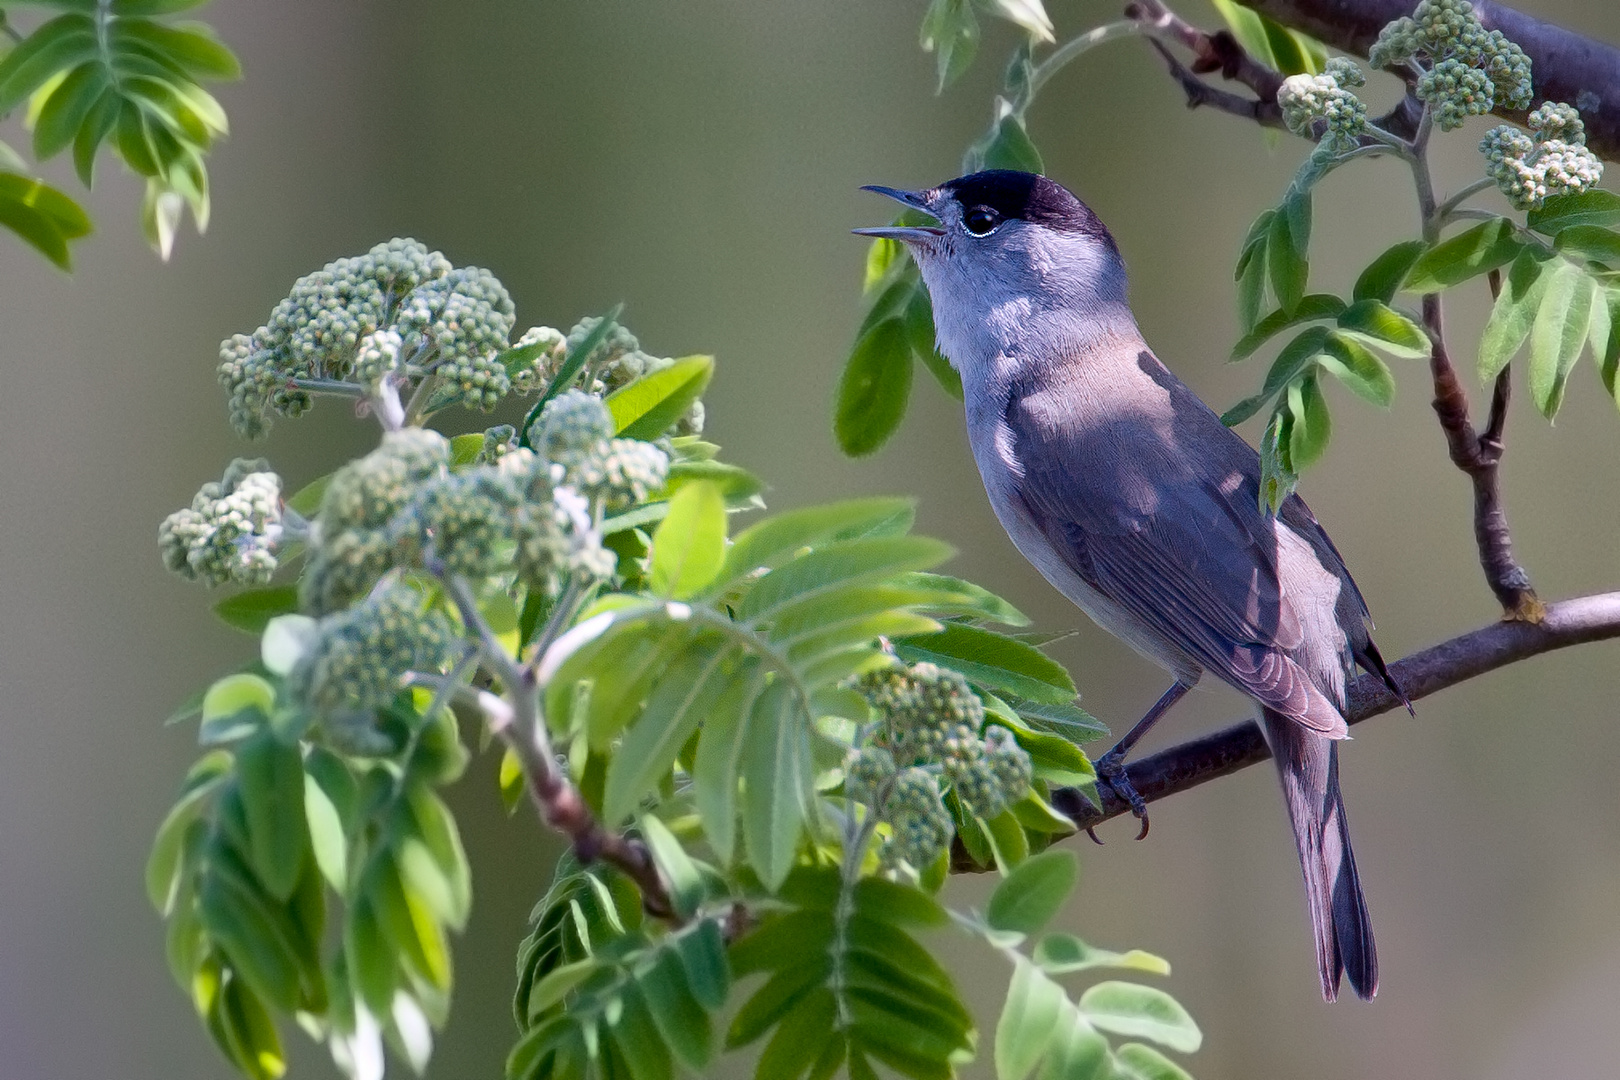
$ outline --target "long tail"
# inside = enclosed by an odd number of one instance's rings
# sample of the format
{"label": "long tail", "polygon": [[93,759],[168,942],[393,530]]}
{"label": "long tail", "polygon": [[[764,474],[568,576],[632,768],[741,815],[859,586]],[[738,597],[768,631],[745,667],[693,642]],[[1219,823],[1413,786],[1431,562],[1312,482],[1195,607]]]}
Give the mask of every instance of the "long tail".
{"label": "long tail", "polygon": [[1326,1001],[1336,1000],[1341,974],[1346,975],[1355,993],[1364,1000],[1373,999],[1377,989],[1377,957],[1368,911],[1356,869],[1338,777],[1337,742],[1309,731],[1280,713],[1262,709],[1262,729],[1276,761],[1296,839],[1316,942],[1323,995]]}

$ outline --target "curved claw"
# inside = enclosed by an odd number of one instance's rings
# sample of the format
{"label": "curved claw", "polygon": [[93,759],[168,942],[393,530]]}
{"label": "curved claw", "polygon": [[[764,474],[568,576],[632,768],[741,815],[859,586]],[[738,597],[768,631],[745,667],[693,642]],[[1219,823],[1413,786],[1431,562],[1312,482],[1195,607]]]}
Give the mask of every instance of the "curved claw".
{"label": "curved claw", "polygon": [[1099,846],[1105,846],[1104,842],[1097,834],[1094,827],[1087,827],[1085,831],[1092,841]]}
{"label": "curved claw", "polygon": [[1137,842],[1147,838],[1150,826],[1149,818],[1144,811],[1140,816],[1141,823],[1141,827],[1136,837]]}
{"label": "curved claw", "polygon": [[[1121,759],[1111,752],[1095,762],[1096,774],[1101,782],[1106,783],[1121,800],[1129,805],[1132,814],[1140,820],[1141,826],[1136,838],[1139,842],[1147,837],[1150,825],[1146,802],[1130,782]],[[1088,829],[1093,839],[1100,843],[1092,830]]]}

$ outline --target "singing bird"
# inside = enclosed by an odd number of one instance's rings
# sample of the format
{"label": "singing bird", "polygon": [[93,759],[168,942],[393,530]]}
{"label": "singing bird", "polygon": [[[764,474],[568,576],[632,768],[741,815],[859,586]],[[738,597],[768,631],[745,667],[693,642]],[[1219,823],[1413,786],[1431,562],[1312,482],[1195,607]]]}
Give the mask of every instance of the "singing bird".
{"label": "singing bird", "polygon": [[1345,682],[1358,662],[1405,701],[1373,643],[1368,608],[1335,547],[1300,497],[1291,495],[1274,514],[1261,508],[1259,455],[1165,367],[1145,343],[1127,301],[1126,272],[1114,239],[1095,214],[1066,188],[1040,175],[997,170],[968,175],[922,191],[869,187],[933,218],[938,224],[857,229],[859,234],[903,241],[914,257],[933,303],[939,349],[961,376],[970,445],[995,513],[1017,548],[1051,583],[1105,629],[1174,676],[1171,688],[1098,764],[1099,776],[1131,804],[1146,829],[1146,805],[1128,782],[1122,763],[1136,740],[1207,672],[1251,698],[1276,762],[1302,865],[1324,999],[1335,1000],[1343,974],[1359,997],[1372,999],[1379,979],[1373,933],[1354,858],[1338,778],[1338,741],[1346,737]]}

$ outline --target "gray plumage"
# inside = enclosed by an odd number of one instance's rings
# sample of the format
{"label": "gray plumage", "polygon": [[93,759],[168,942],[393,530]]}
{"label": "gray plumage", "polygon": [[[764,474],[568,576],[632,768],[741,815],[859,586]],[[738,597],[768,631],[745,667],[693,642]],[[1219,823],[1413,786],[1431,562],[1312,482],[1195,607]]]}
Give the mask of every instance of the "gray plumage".
{"label": "gray plumage", "polygon": [[912,249],[933,301],[941,350],[963,376],[970,443],[992,505],[1014,543],[1051,583],[1107,629],[1190,687],[1207,671],[1255,700],[1280,773],[1305,879],[1324,997],[1334,999],[1343,972],[1364,999],[1377,991],[1376,955],[1338,786],[1336,740],[1345,737],[1345,680],[1356,661],[1388,677],[1369,635],[1368,610],[1339,554],[1302,500],[1291,496],[1274,516],[1259,509],[1259,456],[1156,358],[1143,341],[1126,302],[1124,269],[1111,235],[1077,198],[1049,180],[1019,173],[980,173],[925,192],[881,191],[937,216],[939,227],[862,231],[904,239]]}

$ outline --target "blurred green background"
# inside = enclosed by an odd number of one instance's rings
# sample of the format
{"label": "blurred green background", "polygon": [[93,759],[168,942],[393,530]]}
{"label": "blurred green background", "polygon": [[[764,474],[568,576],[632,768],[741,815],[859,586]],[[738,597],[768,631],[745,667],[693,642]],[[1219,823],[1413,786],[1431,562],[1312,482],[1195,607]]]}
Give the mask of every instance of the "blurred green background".
{"label": "blurred green background", "polygon": [[[189,729],[160,726],[175,702],[255,648],[207,614],[216,597],[162,572],[155,527],[238,452],[212,372],[219,339],[257,326],[296,276],[394,235],[411,235],[500,275],[517,299],[519,323],[563,325],[624,299],[627,322],[653,352],[717,354],[709,428],[730,456],[771,480],[778,509],[865,491],[918,494],[921,526],[960,548],[953,570],[1002,591],[1047,629],[1080,628],[1058,647],[1094,711],[1121,729],[1160,693],[1164,677],[1087,623],[1018,557],[991,517],[966,447],[959,408],[919,373],[912,414],[899,439],[872,460],[842,461],[829,436],[832,389],[857,320],[863,244],[846,232],[891,212],[859,183],[917,186],[946,179],[984,123],[1011,31],[991,27],[979,65],[941,98],[915,39],[923,3],[340,2],[219,3],[204,12],[242,57],[247,80],[221,90],[234,130],[213,159],[216,222],[206,238],[185,234],[167,267],[147,252],[136,223],[138,185],[106,162],[91,202],[99,227],[69,279],[9,238],[0,239],[0,612],[0,1076],[50,1079],[223,1077],[229,1074],[164,969],[160,923],[144,902],[139,876],[149,840],[195,750]],[[1298,871],[1273,775],[1260,767],[1157,805],[1148,842],[1112,824],[1105,849],[1082,843],[1083,884],[1063,924],[1100,945],[1151,948],[1176,965],[1169,987],[1205,1028],[1206,1048],[1187,1062],[1199,1078],[1605,1076],[1620,1052],[1620,806],[1615,799],[1617,653],[1611,642],[1527,662],[1360,727],[1343,754],[1344,783],[1384,965],[1376,1003],[1321,1004]],[[1147,337],[1168,364],[1219,408],[1250,391],[1262,369],[1222,362],[1235,333],[1230,267],[1246,225],[1281,193],[1303,150],[1221,114],[1190,112],[1145,45],[1128,41],[1088,55],[1048,88],[1031,121],[1051,174],[1074,189],[1111,225],[1132,272],[1132,300]],[[1467,484],[1447,461],[1416,363],[1389,415],[1337,394],[1335,448],[1303,488],[1357,574],[1394,658],[1495,617],[1473,556]],[[1616,587],[1620,505],[1609,476],[1620,424],[1591,372],[1581,371],[1555,430],[1516,402],[1504,479],[1520,553],[1546,598]],[[457,1009],[431,1070],[436,1077],[495,1077],[511,1040],[512,952],[556,850],[527,814],[504,817],[484,757],[454,795],[476,871],[476,917],[457,949]],[[1358,264],[1414,227],[1400,165],[1378,161],[1335,174],[1318,196],[1316,285],[1344,287]],[[370,444],[375,428],[329,400],[260,447],[294,487]],[[1525,0],[1530,11],[1610,41],[1620,40],[1620,9],[1606,0]],[[1155,735],[1154,746],[1241,717],[1242,702],[1214,687],[1191,698]],[[989,1032],[1008,971],[965,938],[949,943]],[[1061,36],[1117,16],[1111,2],[1048,0]],[[1468,132],[1441,140],[1441,172],[1454,181],[1478,174]],[[1456,351],[1467,355],[1484,314],[1478,289],[1452,308]],[[324,1053],[295,1034],[294,1076],[334,1075]],[[953,897],[971,904],[985,883],[956,882]],[[1212,26],[1201,1],[1183,14]]]}

